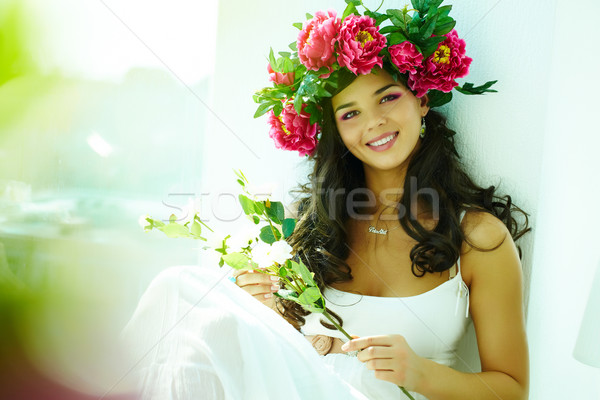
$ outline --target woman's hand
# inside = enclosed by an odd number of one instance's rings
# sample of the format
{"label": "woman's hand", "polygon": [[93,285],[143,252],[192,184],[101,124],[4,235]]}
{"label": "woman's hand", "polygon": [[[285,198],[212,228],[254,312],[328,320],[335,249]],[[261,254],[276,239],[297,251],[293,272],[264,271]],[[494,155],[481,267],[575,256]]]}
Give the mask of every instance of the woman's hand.
{"label": "woman's hand", "polygon": [[239,271],[235,270],[233,275],[236,279],[235,284],[247,292],[262,303],[276,311],[275,299],[273,293],[277,292],[280,288],[279,283],[279,278],[255,270]]}
{"label": "woman's hand", "polygon": [[400,335],[386,335],[382,336],[375,336],[363,337],[349,341],[342,346],[342,350],[347,351],[359,351],[357,357],[360,361],[365,363],[367,368],[375,371],[375,377],[381,380],[388,381],[397,385],[405,387],[408,390],[417,391],[426,376],[425,368],[426,364],[424,358],[418,356],[408,345],[404,337]]}

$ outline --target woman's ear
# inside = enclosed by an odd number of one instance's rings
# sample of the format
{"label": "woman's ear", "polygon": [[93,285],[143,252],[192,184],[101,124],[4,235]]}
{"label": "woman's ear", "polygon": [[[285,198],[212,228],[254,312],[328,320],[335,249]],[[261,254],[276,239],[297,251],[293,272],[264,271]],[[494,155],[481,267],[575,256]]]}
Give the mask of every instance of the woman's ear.
{"label": "woman's ear", "polygon": [[425,117],[430,109],[429,105],[429,99],[427,95],[421,96],[423,97],[418,98],[419,104],[420,102],[421,113],[422,117]]}

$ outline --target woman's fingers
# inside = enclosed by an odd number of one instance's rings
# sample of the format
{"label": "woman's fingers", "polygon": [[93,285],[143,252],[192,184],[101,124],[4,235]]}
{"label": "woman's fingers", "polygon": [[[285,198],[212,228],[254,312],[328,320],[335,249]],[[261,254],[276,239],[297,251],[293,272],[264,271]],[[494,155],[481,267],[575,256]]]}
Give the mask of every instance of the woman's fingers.
{"label": "woman's fingers", "polygon": [[252,270],[246,271],[235,271],[233,275],[236,277],[236,284],[245,291],[272,309],[274,305],[274,298],[273,293],[277,292],[280,288],[279,282],[279,278],[263,273]]}

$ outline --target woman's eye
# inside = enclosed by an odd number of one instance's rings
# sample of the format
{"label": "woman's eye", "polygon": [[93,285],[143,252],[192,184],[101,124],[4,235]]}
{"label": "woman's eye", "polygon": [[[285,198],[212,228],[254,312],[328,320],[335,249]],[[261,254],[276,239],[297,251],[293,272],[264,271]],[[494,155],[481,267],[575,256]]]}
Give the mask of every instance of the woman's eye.
{"label": "woman's eye", "polygon": [[380,103],[383,103],[395,100],[401,96],[397,94],[391,94],[383,97],[380,101]]}
{"label": "woman's eye", "polygon": [[341,118],[342,120],[346,120],[351,118],[357,115],[358,115],[358,111],[353,111],[343,114]]}

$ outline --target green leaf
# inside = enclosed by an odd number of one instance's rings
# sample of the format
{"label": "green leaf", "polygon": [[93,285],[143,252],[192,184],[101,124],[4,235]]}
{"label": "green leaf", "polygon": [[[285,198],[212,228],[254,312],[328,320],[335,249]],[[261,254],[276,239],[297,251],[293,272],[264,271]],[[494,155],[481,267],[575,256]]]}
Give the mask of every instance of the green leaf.
{"label": "green leaf", "polygon": [[282,57],[286,57],[288,58],[292,55],[291,54],[290,52],[284,52],[282,51],[277,53]]}
{"label": "green leaf", "polygon": [[272,48],[270,48],[269,57],[269,62],[271,67],[274,71],[278,72],[277,62],[275,58],[274,53]]}
{"label": "green leaf", "polygon": [[428,97],[429,101],[428,103],[429,107],[433,108],[435,107],[439,107],[451,101],[452,97],[452,92],[447,93],[435,90],[432,90],[428,92]]}
{"label": "green leaf", "polygon": [[267,113],[272,107],[272,103],[268,102],[265,102],[260,104],[254,115],[254,118],[257,118]]}
{"label": "green leaf", "polygon": [[300,114],[302,110],[303,98],[303,96],[298,93],[294,100],[294,108],[297,113]]}
{"label": "green leaf", "polygon": [[488,89],[498,81],[496,80],[493,81],[489,81],[482,85],[476,87],[471,83],[465,83],[462,87],[458,86],[454,88],[461,93],[468,95],[478,95],[486,93],[494,93],[498,90]]}
{"label": "green leaf", "polygon": [[283,109],[283,104],[282,102],[278,102],[273,108],[273,112],[275,116],[279,116],[281,113]]}
{"label": "green leaf", "polygon": [[190,230],[191,234],[197,236],[201,237],[201,226],[198,222],[194,221],[191,226]]}
{"label": "green leaf", "polygon": [[296,222],[297,221],[293,218],[287,218],[282,221],[282,229],[284,237],[284,238],[288,238],[293,232],[295,228]]}
{"label": "green leaf", "polygon": [[306,266],[301,262],[299,263],[295,261],[291,260],[286,260],[286,266],[291,270],[301,277],[304,282],[306,286],[317,286],[312,275]]}
{"label": "green leaf", "polygon": [[342,21],[347,17],[352,14],[359,15],[359,13],[355,6],[354,2],[350,1],[351,2],[347,2],[348,4],[345,9],[342,16]]}
{"label": "green leaf", "polygon": [[281,277],[286,277],[288,274],[288,272],[284,265],[279,268],[278,275]]}
{"label": "green leaf", "polygon": [[393,25],[389,25],[391,26],[386,26],[381,28],[379,32],[384,35],[389,33],[396,32],[398,31],[398,27],[397,27]]}
{"label": "green leaf", "polygon": [[306,13],[306,17],[308,21],[309,20],[313,18],[313,17],[310,13]]}
{"label": "green leaf", "polygon": [[242,194],[240,194],[238,198],[241,205],[245,214],[247,215],[254,214],[255,212],[254,201],[250,200],[249,198]]}
{"label": "green leaf", "polygon": [[457,22],[453,19],[449,18],[447,20],[443,22],[439,19],[435,29],[433,33],[434,35],[439,36],[445,35],[451,31],[455,26]]}
{"label": "green leaf", "polygon": [[226,264],[233,268],[238,270],[243,269],[248,269],[252,267],[251,260],[244,254],[239,252],[235,252],[223,256],[222,258]]}
{"label": "green leaf", "polygon": [[254,203],[254,207],[255,213],[261,215],[264,213],[265,209],[265,207],[264,202],[260,201],[255,201]]}
{"label": "green leaf", "polygon": [[261,229],[260,234],[259,236],[262,241],[266,243],[271,244],[277,241],[281,238],[281,233],[277,228],[273,227],[272,229],[270,225],[269,226],[265,226]]}
{"label": "green leaf", "polygon": [[365,11],[365,15],[366,15],[374,19],[375,21],[375,25],[378,26],[383,22],[389,18],[386,14],[384,14],[376,12],[369,11]]}
{"label": "green leaf", "polygon": [[270,202],[270,207],[265,207],[266,211],[267,214],[270,219],[277,224],[281,224],[284,219],[284,208],[282,203],[280,202]]}
{"label": "green leaf", "polygon": [[424,58],[425,59],[432,55],[437,49],[440,43],[447,39],[445,36],[434,36],[424,40],[419,43],[420,48]]}
{"label": "green leaf", "polygon": [[175,214],[171,214],[169,218],[169,222],[171,223],[175,223],[177,219],[177,216]]}
{"label": "green leaf", "polygon": [[293,23],[292,25],[298,29],[301,30],[303,29],[303,24],[299,22],[297,23]]}
{"label": "green leaf", "polygon": [[405,26],[405,15],[401,10],[395,9],[388,9],[385,13],[389,16],[391,23],[395,26],[404,28]]}
{"label": "green leaf", "polygon": [[[295,41],[291,43],[287,46],[293,51],[296,52],[298,50],[297,47],[297,41]],[[302,29],[302,24],[300,24],[300,29]]]}
{"label": "green leaf", "polygon": [[314,306],[314,303],[322,297],[321,293],[318,287],[314,286],[316,287],[309,287],[298,296],[298,300],[299,304],[309,306]]}
{"label": "green leaf", "polygon": [[431,37],[435,29],[437,20],[438,20],[438,16],[436,15],[433,17],[428,18],[424,25],[420,28],[419,33],[423,39],[425,39]]}
{"label": "green leaf", "polygon": [[260,220],[260,219],[257,215],[253,215],[253,221],[255,224],[259,224]]}
{"label": "green leaf", "polygon": [[240,184],[243,188],[245,185],[245,184],[241,179],[237,179],[238,184]]}
{"label": "green leaf", "polygon": [[439,6],[438,11],[439,19],[443,19],[444,17],[448,17],[449,14],[452,8],[452,5],[448,5],[440,7]]}
{"label": "green leaf", "polygon": [[389,46],[401,43],[408,40],[408,39],[403,33],[399,32],[394,32],[387,37]]}
{"label": "green leaf", "polygon": [[182,225],[173,222],[167,225],[166,225],[160,229],[168,237],[172,238],[187,237],[191,237],[191,235],[188,229]]}

